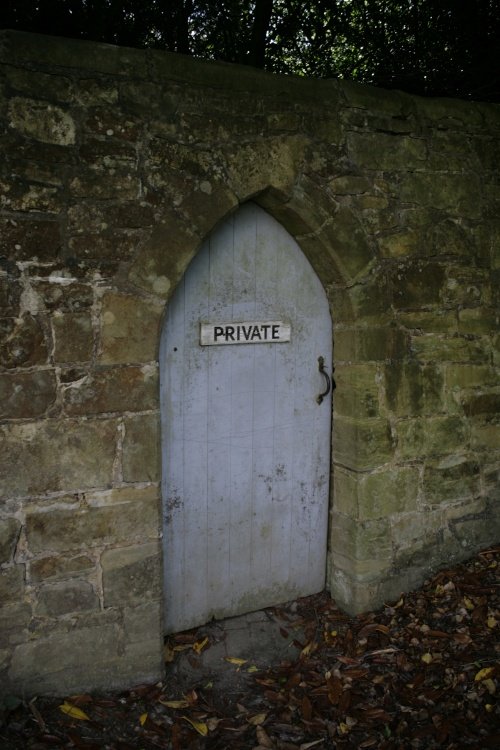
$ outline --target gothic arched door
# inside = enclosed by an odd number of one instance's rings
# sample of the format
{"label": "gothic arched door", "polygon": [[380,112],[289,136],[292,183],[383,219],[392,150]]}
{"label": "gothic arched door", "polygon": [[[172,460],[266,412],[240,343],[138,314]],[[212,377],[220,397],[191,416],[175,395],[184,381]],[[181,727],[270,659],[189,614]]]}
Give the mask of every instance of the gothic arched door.
{"label": "gothic arched door", "polygon": [[326,389],[327,378],[321,373],[318,360],[321,356],[329,373],[332,357],[332,325],[326,295],[320,281],[295,241],[278,222],[255,204],[246,204],[212,232],[191,264],[169,303],[161,340],[160,350],[164,532],[165,631],[172,632],[192,628],[210,620],[239,614],[321,591],[325,583],[330,460],[331,412],[330,395],[318,404],[318,395]]}

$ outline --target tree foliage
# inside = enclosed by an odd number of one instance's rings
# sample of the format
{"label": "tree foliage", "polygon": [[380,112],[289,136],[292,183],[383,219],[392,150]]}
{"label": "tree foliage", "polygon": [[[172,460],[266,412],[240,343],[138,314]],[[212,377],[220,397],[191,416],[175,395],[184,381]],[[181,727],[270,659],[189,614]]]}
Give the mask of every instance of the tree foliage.
{"label": "tree foliage", "polygon": [[500,3],[496,0],[309,0],[133,0],[4,0],[0,13],[1,27],[66,36],[137,47],[155,47],[200,57],[252,65],[272,72],[320,77],[340,77],[426,95],[442,95],[500,102]]}

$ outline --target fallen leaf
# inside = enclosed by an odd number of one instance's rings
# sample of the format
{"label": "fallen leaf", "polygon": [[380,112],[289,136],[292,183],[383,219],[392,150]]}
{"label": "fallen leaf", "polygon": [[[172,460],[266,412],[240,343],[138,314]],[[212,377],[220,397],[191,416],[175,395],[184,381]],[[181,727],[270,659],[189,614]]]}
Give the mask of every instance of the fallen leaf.
{"label": "fallen leaf", "polygon": [[490,694],[490,695],[494,695],[496,691],[496,685],[494,681],[490,678],[486,678],[486,679],[482,681],[483,686],[487,689]]}
{"label": "fallen leaf", "polygon": [[318,646],[318,644],[314,641],[310,641],[312,642],[307,643],[305,647],[301,650],[300,657],[301,658],[303,658],[310,655],[315,651],[317,650]]}
{"label": "fallen leaf", "polygon": [[274,748],[274,744],[266,732],[261,726],[256,726],[256,734],[259,744],[266,748]]}
{"label": "fallen leaf", "polygon": [[144,725],[148,717],[148,713],[144,713],[139,717],[139,721],[142,727]]}
{"label": "fallen leaf", "polygon": [[363,638],[368,635],[374,632],[379,632],[385,635],[389,634],[389,628],[385,625],[377,623],[370,623],[361,629],[358,634],[358,638]]}
{"label": "fallen leaf", "polygon": [[200,654],[204,648],[205,648],[209,641],[208,637],[205,637],[202,641],[198,641],[194,643],[193,643],[192,647],[194,651],[198,654]]}
{"label": "fallen leaf", "polygon": [[420,660],[426,664],[428,664],[432,663],[433,659],[433,658],[432,654],[427,652],[428,653],[423,654]]}
{"label": "fallen leaf", "polygon": [[305,721],[310,721],[312,718],[312,714],[313,708],[311,702],[307,696],[303,696],[301,704],[301,712],[302,716]]}
{"label": "fallen leaf", "polygon": [[321,743],[324,743],[325,739],[319,739],[314,741],[301,744],[299,750],[308,750],[313,747]]}
{"label": "fallen leaf", "polygon": [[159,703],[169,708],[176,709],[187,708],[190,704],[185,699],[181,700],[164,701],[160,699]]}
{"label": "fallen leaf", "polygon": [[255,665],[251,665],[247,670],[248,673],[254,673],[259,671],[259,668]]}
{"label": "fallen leaf", "polygon": [[84,711],[73,705],[69,703],[65,702],[63,704],[59,705],[59,709],[64,713],[72,718],[80,720],[90,720],[90,718]]}
{"label": "fallen leaf", "polygon": [[267,717],[267,713],[259,713],[247,718],[247,722],[252,725],[256,726],[260,725],[265,721]]}
{"label": "fallen leaf", "polygon": [[225,657],[225,661],[235,665],[240,666],[246,663],[247,663],[248,660],[235,657]]}
{"label": "fallen leaf", "polygon": [[477,681],[482,681],[490,677],[495,672],[495,668],[493,667],[487,667],[478,671],[475,676],[474,681],[479,682]]}
{"label": "fallen leaf", "polygon": [[201,736],[206,737],[208,734],[208,727],[206,723],[193,720],[185,716],[180,717],[188,722]]}

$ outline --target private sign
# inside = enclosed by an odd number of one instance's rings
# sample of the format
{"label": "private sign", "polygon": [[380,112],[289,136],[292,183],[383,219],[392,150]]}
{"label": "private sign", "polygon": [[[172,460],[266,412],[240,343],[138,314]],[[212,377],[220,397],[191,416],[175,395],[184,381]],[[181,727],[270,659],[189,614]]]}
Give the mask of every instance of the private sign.
{"label": "private sign", "polygon": [[200,345],[205,346],[209,345],[275,343],[289,342],[291,338],[291,325],[280,321],[249,321],[251,322],[211,323],[200,323]]}

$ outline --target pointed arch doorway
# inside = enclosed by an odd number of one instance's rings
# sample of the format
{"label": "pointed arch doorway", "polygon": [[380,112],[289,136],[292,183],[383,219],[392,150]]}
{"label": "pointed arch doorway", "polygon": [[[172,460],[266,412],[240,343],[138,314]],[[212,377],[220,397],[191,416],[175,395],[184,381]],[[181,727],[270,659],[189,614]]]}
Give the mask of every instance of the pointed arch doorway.
{"label": "pointed arch doorway", "polygon": [[321,591],[325,585],[330,467],[331,411],[330,394],[318,404],[318,395],[326,390],[327,377],[320,372],[319,357],[323,359],[329,374],[332,357],[332,325],[327,298],[320,281],[295,241],[277,221],[255,204],[246,204],[213,231],[190,265],[168,305],[160,346],[165,633],[196,627],[212,619],[232,616]]}

